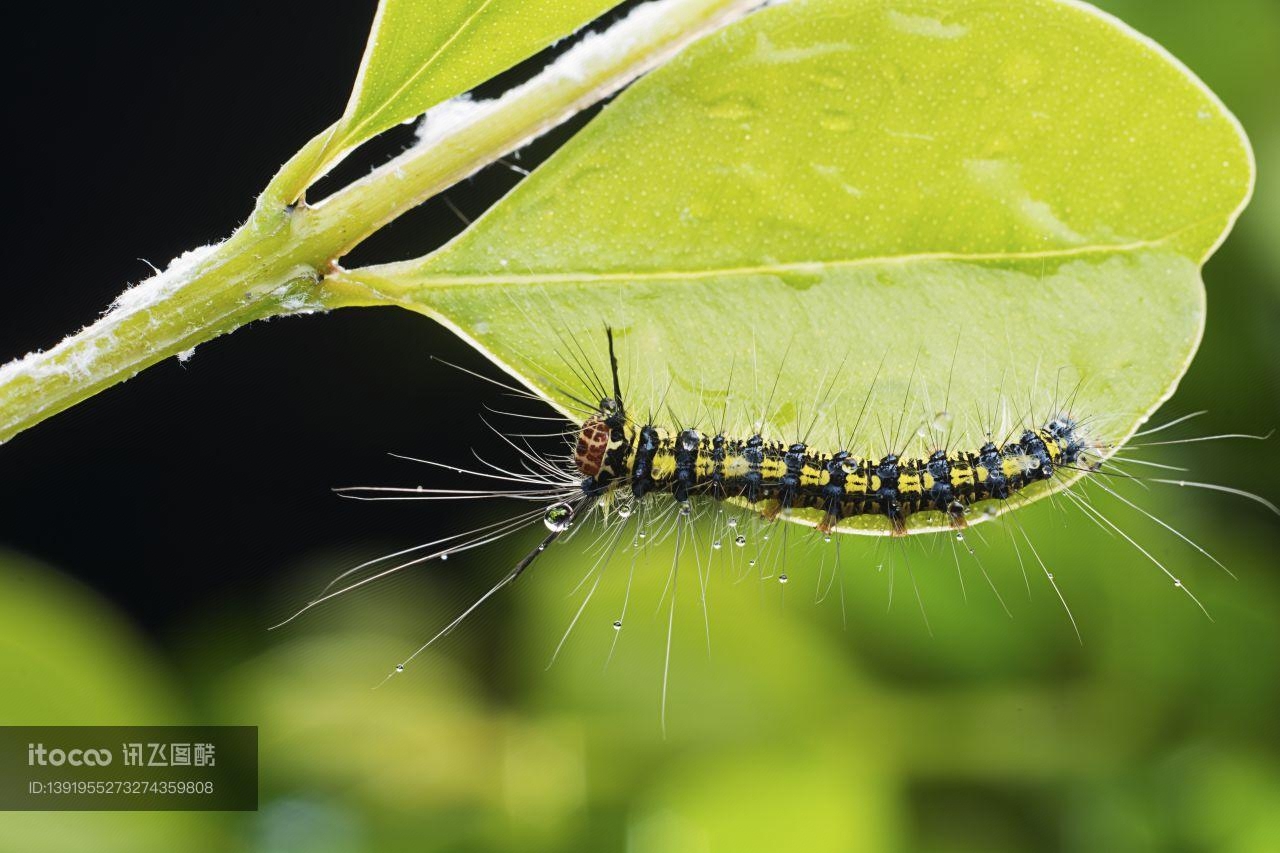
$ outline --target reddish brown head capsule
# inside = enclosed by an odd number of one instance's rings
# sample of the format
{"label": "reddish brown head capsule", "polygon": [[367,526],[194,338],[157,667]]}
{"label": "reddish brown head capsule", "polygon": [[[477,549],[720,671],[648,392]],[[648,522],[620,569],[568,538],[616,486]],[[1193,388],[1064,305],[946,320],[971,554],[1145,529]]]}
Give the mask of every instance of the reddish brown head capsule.
{"label": "reddish brown head capsule", "polygon": [[599,474],[602,469],[610,439],[611,430],[602,417],[597,415],[588,418],[581,428],[576,444],[573,456],[574,464],[584,476],[593,477]]}

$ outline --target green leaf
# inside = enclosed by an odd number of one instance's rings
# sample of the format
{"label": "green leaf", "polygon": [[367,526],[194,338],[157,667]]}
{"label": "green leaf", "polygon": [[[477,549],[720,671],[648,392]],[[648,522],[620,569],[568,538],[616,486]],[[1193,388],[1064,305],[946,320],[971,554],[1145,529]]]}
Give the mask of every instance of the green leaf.
{"label": "green leaf", "polygon": [[347,276],[351,303],[397,303],[441,319],[566,412],[582,418],[566,391],[581,393],[567,339],[602,367],[605,323],[619,330],[628,406],[633,414],[716,429],[727,393],[730,427],[752,429],[777,379],[766,421],[775,438],[804,437],[816,407],[823,411],[808,441],[831,450],[847,441],[869,392],[872,398],[851,449],[874,454],[901,450],[904,437],[920,432],[911,452],[947,438],[960,449],[1068,408],[1104,439],[1123,440],[1170,394],[1195,353],[1206,316],[1200,266],[1224,237],[1252,191],[1253,159],[1240,125],[1194,75],[1150,41],[1084,4],[1030,0],[1015,3],[803,0],[766,9],[696,45],[636,85],[456,241],[424,259],[357,270]]}
{"label": "green leaf", "polygon": [[319,174],[348,151],[381,132],[418,115],[434,105],[469,90],[590,22],[616,4],[618,0],[381,0],[346,110],[317,153],[312,175]]}

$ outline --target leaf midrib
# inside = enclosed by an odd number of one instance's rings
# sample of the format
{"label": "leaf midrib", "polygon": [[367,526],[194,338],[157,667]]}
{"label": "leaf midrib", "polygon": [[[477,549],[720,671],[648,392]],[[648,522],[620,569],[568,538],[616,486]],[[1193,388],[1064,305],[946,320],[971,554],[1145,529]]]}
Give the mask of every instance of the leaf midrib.
{"label": "leaf midrib", "polygon": [[[535,284],[621,282],[702,279],[738,276],[802,274],[871,266],[902,265],[919,262],[963,262],[980,263],[1070,259],[1099,254],[1122,254],[1165,247],[1184,232],[1202,226],[1202,221],[1183,227],[1158,238],[1113,244],[1093,244],[1064,249],[1023,252],[964,253],[954,252],[916,253],[821,261],[808,261],[696,270],[671,270],[600,272],[512,273],[473,275],[410,275],[414,284],[504,284],[527,283]],[[352,270],[349,275],[357,278],[363,275],[396,276],[401,263]]]}

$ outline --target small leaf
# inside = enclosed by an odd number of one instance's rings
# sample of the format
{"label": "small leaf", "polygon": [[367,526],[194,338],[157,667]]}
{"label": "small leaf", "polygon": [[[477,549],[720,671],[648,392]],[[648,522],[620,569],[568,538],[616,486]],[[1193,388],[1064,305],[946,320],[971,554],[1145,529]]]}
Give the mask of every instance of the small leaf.
{"label": "small leaf", "polygon": [[616,0],[381,0],[347,108],[317,155],[315,173],[322,172],[344,153],[385,130],[418,115],[434,105],[473,88],[593,20],[616,4]]}
{"label": "small leaf", "polygon": [[767,9],[698,44],[633,87],[458,240],[422,260],[357,270],[348,277],[368,302],[393,302],[441,318],[565,411],[581,418],[573,345],[602,367],[605,323],[619,329],[628,404],[634,414],[716,428],[727,401],[731,427],[747,430],[764,415],[775,438],[804,437],[817,407],[824,413],[808,440],[832,450],[856,429],[858,452],[900,451],[906,437],[973,448],[991,431],[998,442],[1012,423],[1046,419],[1067,406],[1106,438],[1124,439],[1171,393],[1198,346],[1206,314],[1200,266],[1223,238],[1251,192],[1254,163],[1242,130],[1220,101],[1169,54],[1108,16],[1079,3],[800,0]]}

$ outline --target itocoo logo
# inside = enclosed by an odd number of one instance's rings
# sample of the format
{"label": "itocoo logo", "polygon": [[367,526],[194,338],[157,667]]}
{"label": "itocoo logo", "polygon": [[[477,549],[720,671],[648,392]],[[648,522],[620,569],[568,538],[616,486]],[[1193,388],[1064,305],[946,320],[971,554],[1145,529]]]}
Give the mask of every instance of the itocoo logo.
{"label": "itocoo logo", "polygon": [[28,744],[28,766],[61,766],[65,765],[76,766],[105,766],[111,764],[113,757],[109,749],[46,749],[43,743]]}

